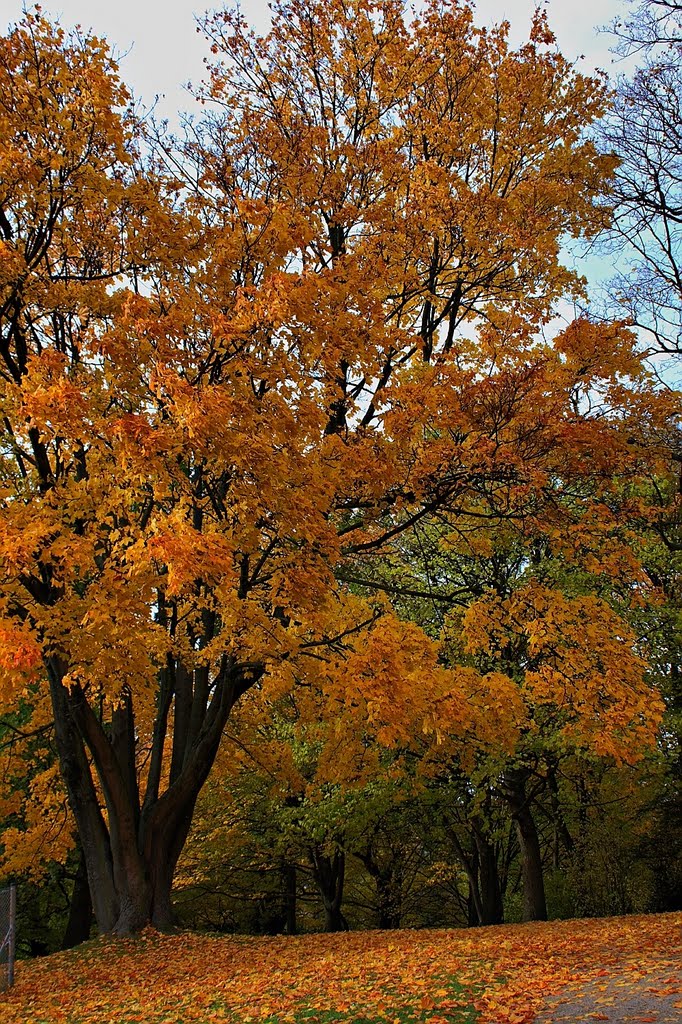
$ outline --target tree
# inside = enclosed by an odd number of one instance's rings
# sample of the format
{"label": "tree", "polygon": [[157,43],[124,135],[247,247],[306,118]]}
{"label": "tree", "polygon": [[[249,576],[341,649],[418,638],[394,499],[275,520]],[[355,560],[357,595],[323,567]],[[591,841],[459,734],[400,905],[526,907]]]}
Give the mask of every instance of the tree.
{"label": "tree", "polygon": [[631,15],[625,18],[616,18],[610,27],[619,40],[618,51],[624,55],[646,51],[656,48],[661,52],[667,51],[667,59],[674,63],[676,49],[682,42],[682,32],[680,28],[680,16],[682,12],[682,5],[676,0],[642,0]]}
{"label": "tree", "polygon": [[[440,706],[427,695],[450,692],[448,726],[467,715],[460,676],[439,664],[437,647],[418,628],[399,622],[384,599],[354,592],[337,578],[437,509],[454,516],[557,518],[554,483],[564,470],[597,478],[638,460],[623,433],[620,411],[629,398],[622,377],[635,367],[626,332],[579,323],[556,353],[530,342],[557,297],[580,284],[558,259],[563,234],[592,235],[604,220],[597,198],[614,161],[583,139],[583,129],[605,106],[603,84],[576,74],[557,52],[543,16],[536,17],[529,42],[512,52],[504,27],[479,33],[468,6],[431,4],[409,25],[399,0],[354,0],[350,3],[276,2],[270,34],[258,40],[235,13],[220,14],[204,23],[215,57],[204,120],[190,123],[182,148],[163,138],[148,155],[106,45],[28,13],[0,44],[1,392],[0,666],[4,704],[26,699],[51,715],[62,777],[82,847],[98,926],[121,933],[172,923],[172,877],[231,710],[245,693],[266,683],[283,691],[310,680],[342,701],[360,686],[378,719],[399,704],[419,673],[425,727],[435,728]],[[575,394],[589,395],[608,377],[616,414],[584,415]],[[515,361],[499,370],[490,354],[503,338],[514,347]],[[464,327],[478,315],[487,325],[474,345]]]}
{"label": "tree", "polygon": [[622,268],[608,288],[613,302],[641,329],[643,341],[653,352],[679,354],[682,344],[682,109],[682,5],[678,3],[644,0],[629,19],[616,21],[611,29],[619,36],[618,50],[623,54],[641,54],[642,62],[630,79],[622,78],[618,84],[614,107],[606,119],[601,133],[603,147],[618,154],[619,162],[609,200],[615,209],[611,238],[621,255]]}
{"label": "tree", "polygon": [[[558,771],[577,758],[635,761],[653,746],[662,711],[660,684],[644,672],[644,656],[650,661],[657,656],[640,622],[659,605],[662,595],[634,556],[641,505],[632,501],[631,486],[641,499],[646,485],[644,474],[596,497],[584,476],[580,481],[564,470],[556,500],[563,503],[563,529],[558,533],[527,518],[485,526],[461,515],[451,520],[443,511],[402,536],[385,571],[386,585],[409,578],[409,587],[396,587],[401,609],[441,639],[441,660],[454,667],[469,665],[478,669],[468,678],[467,704],[478,711],[469,727],[429,753],[434,772],[462,778],[461,795],[454,800],[454,811],[470,803],[465,821],[471,840],[452,835],[471,882],[478,916],[483,917],[474,858],[485,836],[483,807],[490,803],[491,790],[507,804],[519,837],[527,919],[543,918],[547,913],[543,882],[543,861],[547,859],[537,824],[538,812],[551,821],[559,843],[570,853],[572,842],[561,813],[556,790]],[[567,529],[577,499],[581,518]],[[603,506],[595,517],[585,513],[591,502]]]}
{"label": "tree", "polygon": [[24,897],[20,903],[17,940],[19,949],[29,949],[32,955],[40,955],[84,940],[89,936],[92,914],[83,858],[74,847],[73,819],[69,812],[51,740],[51,721],[39,719],[26,702],[20,702],[14,713],[0,720],[0,762],[2,766],[3,792],[0,798],[0,873],[10,881],[21,881]]}

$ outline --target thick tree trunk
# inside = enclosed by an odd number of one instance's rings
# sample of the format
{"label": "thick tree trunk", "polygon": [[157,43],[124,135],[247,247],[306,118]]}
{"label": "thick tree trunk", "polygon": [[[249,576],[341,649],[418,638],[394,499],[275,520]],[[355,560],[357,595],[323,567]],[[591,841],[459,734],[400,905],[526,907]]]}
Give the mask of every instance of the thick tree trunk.
{"label": "thick tree trunk", "polygon": [[340,907],[334,904],[325,904],[324,909],[324,931],[327,933],[334,933],[348,930],[347,922],[342,912]]}
{"label": "thick tree trunk", "polygon": [[82,737],[76,727],[71,711],[68,692],[61,682],[66,669],[56,658],[48,664],[55,728],[55,738],[61,769],[69,801],[77,826],[80,844],[85,860],[93,908],[99,929],[103,932],[112,931],[118,919],[119,909],[118,895],[114,884],[112,856],[107,827],[102,814]]}
{"label": "thick tree trunk", "polygon": [[527,808],[514,817],[522,855],[523,899],[524,913],[524,921],[547,920],[547,912],[541,853],[538,835],[534,820],[531,811]]}
{"label": "thick tree trunk", "polygon": [[63,950],[75,947],[89,938],[93,914],[85,857],[81,851],[73,887],[68,918],[61,946]]}
{"label": "thick tree trunk", "polygon": [[[149,923],[162,930],[173,926],[171,891],[175,868],[190,828],[196,800],[214,762],[227,717],[236,700],[262,673],[261,666],[238,666],[224,658],[220,673],[209,688],[205,671],[195,672],[191,680],[173,665],[162,675],[145,798],[141,806],[136,768],[136,740],[132,696],[125,691],[108,724],[102,721],[78,686],[68,689],[62,682],[68,667],[55,658],[49,665],[56,742],[69,802],[75,816],[98,930],[124,935],[136,932]],[[177,691],[181,702],[191,698],[191,704],[185,707],[183,724],[184,746],[174,737],[169,788],[160,794],[167,718]],[[91,762],[97,773],[107,812],[102,811],[91,771]]]}
{"label": "thick tree trunk", "polygon": [[377,874],[375,881],[377,891],[379,927],[383,929],[399,929],[401,924],[401,901],[400,886],[391,870]]}
{"label": "thick tree trunk", "polygon": [[523,896],[523,921],[547,920],[547,912],[541,852],[539,838],[526,789],[526,774],[519,770],[505,776],[505,795],[510,807],[520,847],[522,866]]}
{"label": "thick tree trunk", "polygon": [[332,856],[324,853],[319,847],[315,847],[310,852],[314,878],[322,898],[324,910],[324,932],[336,932],[348,930],[348,925],[341,909],[342,905],[345,874],[345,853],[337,848]]}

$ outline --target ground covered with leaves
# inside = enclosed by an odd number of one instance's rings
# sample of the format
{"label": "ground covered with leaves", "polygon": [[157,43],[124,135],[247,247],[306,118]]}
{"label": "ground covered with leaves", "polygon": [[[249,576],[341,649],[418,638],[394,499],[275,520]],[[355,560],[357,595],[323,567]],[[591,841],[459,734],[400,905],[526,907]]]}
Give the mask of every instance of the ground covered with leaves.
{"label": "ground covered with leaves", "polygon": [[[675,914],[498,927],[488,929],[379,932],[273,938],[227,937],[186,933],[166,937],[152,932],[130,940],[97,939],[74,951],[18,965],[15,989],[0,998],[0,1024],[111,1024],[190,1024],[219,1021],[241,1024],[351,1024],[522,1024],[536,1020],[619,1020],[661,1022],[682,1018],[682,913]],[[579,1007],[580,1017],[567,1017],[571,1004]]]}

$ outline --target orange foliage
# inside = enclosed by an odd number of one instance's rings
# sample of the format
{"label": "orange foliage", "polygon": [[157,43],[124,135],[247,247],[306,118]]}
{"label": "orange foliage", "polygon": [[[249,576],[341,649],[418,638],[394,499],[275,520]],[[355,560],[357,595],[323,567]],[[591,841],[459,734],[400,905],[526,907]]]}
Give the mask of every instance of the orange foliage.
{"label": "orange foliage", "polygon": [[[124,932],[170,920],[170,883],[196,798],[212,766],[229,713],[247,689],[313,684],[340,704],[359,704],[383,741],[397,744],[415,727],[456,734],[471,725],[471,669],[443,668],[436,647],[419,628],[401,623],[387,601],[352,593],[342,574],[386,552],[398,534],[434,511],[462,522],[512,520],[570,547],[571,528],[582,529],[579,548],[609,574],[628,562],[605,503],[598,524],[562,500],[577,483],[596,494],[666,461],[664,446],[647,446],[625,411],[634,393],[640,421],[663,436],[677,406],[659,401],[623,327],[576,322],[553,345],[537,340],[558,298],[582,286],[559,259],[562,235],[594,236],[604,219],[598,196],[614,165],[582,133],[608,102],[603,82],[580,75],[556,51],[543,14],[536,15],[528,43],[512,50],[505,28],[477,30],[469,4],[429,2],[410,24],[402,0],[274,3],[272,31],[257,39],[235,13],[218,13],[204,23],[215,59],[206,96],[207,115],[179,152],[168,139],[142,159],[143,135],[105,45],[96,38],[67,34],[31,13],[0,42],[0,423],[0,701],[14,713],[18,696],[51,703],[60,765],[86,854],[99,926]],[[586,702],[603,698],[604,721],[619,733],[641,712],[641,664],[630,658],[591,677],[592,663],[576,664]],[[531,679],[537,700],[558,682],[565,651]],[[580,719],[580,741],[598,743]],[[655,727],[656,708],[641,731]]]}
{"label": "orange foliage", "polygon": [[376,1024],[468,1024],[530,1024],[548,999],[570,984],[573,992],[613,979],[622,998],[643,979],[649,1006],[655,1012],[661,998],[682,994],[682,976],[674,942],[682,924],[681,914],[462,930],[369,932],[346,935],[278,938],[226,938],[186,934],[166,938],[148,930],[138,941],[96,941],[75,954],[61,954],[18,966],[16,986],[0,1004],[0,1023],[51,1024],[109,1024],[111,1020],[159,1024],[163,1021],[298,1024],[302,1022],[365,1021]]}

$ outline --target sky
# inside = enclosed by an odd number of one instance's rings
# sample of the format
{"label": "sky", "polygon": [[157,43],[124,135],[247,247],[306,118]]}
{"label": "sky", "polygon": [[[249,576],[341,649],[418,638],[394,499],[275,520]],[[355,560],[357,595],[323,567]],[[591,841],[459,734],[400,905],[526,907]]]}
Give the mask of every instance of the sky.
{"label": "sky", "polygon": [[[43,12],[67,28],[77,24],[107,39],[119,61],[121,77],[147,110],[153,105],[155,117],[167,118],[172,128],[179,124],[178,113],[192,110],[197,103],[184,86],[189,82],[199,83],[205,75],[203,62],[209,48],[197,29],[196,15],[222,6],[225,0],[39,0]],[[546,0],[549,20],[561,51],[587,73],[599,67],[614,75],[628,69],[609,51],[613,40],[608,33],[598,31],[627,10],[629,0]],[[543,0],[476,0],[476,20],[479,25],[490,25],[506,19],[510,22],[512,43],[519,43],[526,39],[534,9]],[[564,261],[586,275],[594,287],[612,274],[612,265],[577,244],[565,252]],[[269,13],[267,0],[240,0],[241,11],[253,27],[260,31],[268,29]],[[19,19],[24,5],[30,7],[35,0],[0,0],[0,32]],[[563,315],[570,319],[574,310],[567,308]]]}
{"label": "sky", "polygon": [[[40,0],[43,11],[52,17],[58,16],[65,27],[78,23],[106,38],[120,57],[121,76],[147,107],[160,95],[156,113],[172,120],[177,111],[191,109],[194,102],[182,87],[188,81],[199,82],[203,76],[203,58],[207,53],[207,46],[196,30],[195,14],[219,5],[219,0],[207,1],[206,6],[199,0]],[[579,66],[589,71],[599,66],[611,72],[620,70],[609,52],[610,40],[607,35],[597,33],[596,28],[609,22],[626,8],[625,0],[548,0],[550,22],[563,52],[570,60],[583,56]],[[491,24],[507,18],[512,25],[512,39],[519,41],[526,36],[532,13],[539,0],[477,0],[478,24]],[[268,8],[265,0],[241,0],[242,12],[257,29],[267,28]],[[22,0],[0,0],[0,32],[21,17]]]}

